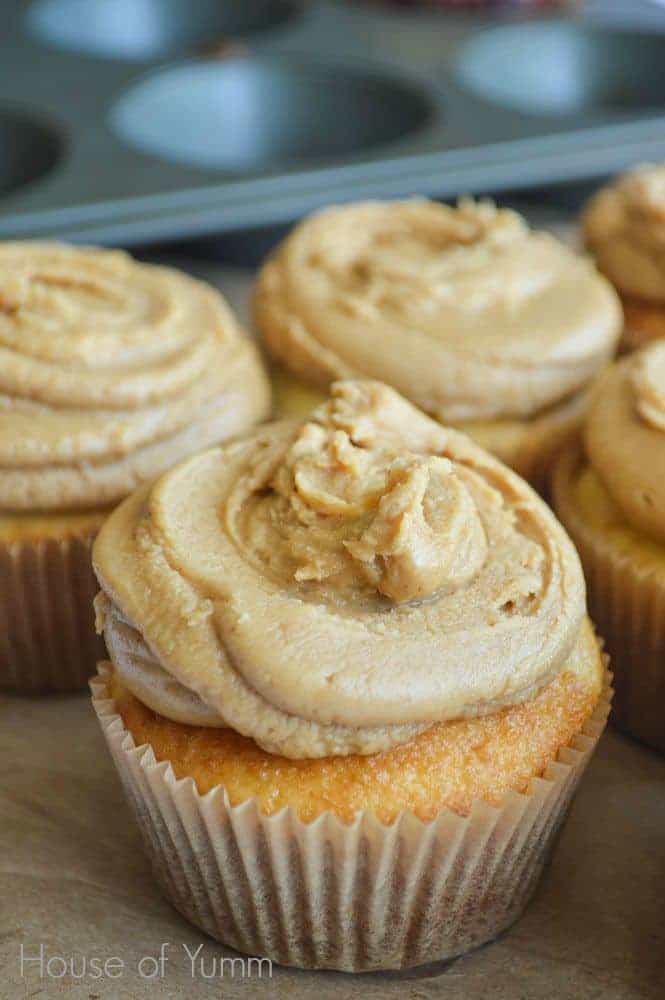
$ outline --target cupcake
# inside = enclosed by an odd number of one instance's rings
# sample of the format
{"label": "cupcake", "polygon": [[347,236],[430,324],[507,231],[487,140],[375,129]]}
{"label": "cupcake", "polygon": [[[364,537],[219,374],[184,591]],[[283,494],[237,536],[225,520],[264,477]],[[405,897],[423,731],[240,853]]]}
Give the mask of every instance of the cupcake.
{"label": "cupcake", "polygon": [[242,431],[266,415],[270,405],[269,388],[256,350],[244,336],[221,296],[211,288],[174,270],[140,264],[122,252],[77,248],[45,243],[12,242],[0,244],[0,689],[30,692],[63,691],[84,687],[103,648],[95,632],[91,603],[97,590],[90,555],[92,540],[110,508],[140,485],[188,454]]}
{"label": "cupcake", "polygon": [[583,215],[582,224],[585,243],[601,271],[613,284],[620,295],[625,317],[621,346],[624,351],[633,350],[665,335],[665,166],[645,165],[625,174],[603,189],[592,198]]}
{"label": "cupcake", "polygon": [[462,201],[456,208],[424,200],[387,203],[366,203],[329,209],[304,220],[272,255],[259,274],[255,297],[255,320],[269,350],[280,367],[276,396],[289,413],[301,407],[300,382],[324,387],[331,379],[368,376],[385,381],[441,423],[460,428],[540,488],[552,454],[582,421],[590,382],[614,352],[622,321],[617,296],[592,265],[547,233],[530,231],[521,216],[487,202]]}
{"label": "cupcake", "polygon": [[553,497],[556,510],[578,547],[587,577],[591,612],[607,644],[614,665],[616,685],[613,718],[618,727],[655,748],[665,752],[665,341],[657,342],[610,366],[596,388],[581,445],[567,448],[558,459],[553,473]]}
{"label": "cupcake", "polygon": [[96,608],[111,659],[92,684],[96,710],[160,884],[182,915],[229,946],[290,965],[359,971],[400,968],[452,957],[492,938],[517,918],[532,891],[609,709],[604,657],[586,615],[583,577],[575,549],[549,509],[522,480],[464,435],[436,424],[389,388],[373,381],[335,383],[331,398],[305,421],[283,420],[186,461],[121,504],[102,527],[92,554],[101,589]]}

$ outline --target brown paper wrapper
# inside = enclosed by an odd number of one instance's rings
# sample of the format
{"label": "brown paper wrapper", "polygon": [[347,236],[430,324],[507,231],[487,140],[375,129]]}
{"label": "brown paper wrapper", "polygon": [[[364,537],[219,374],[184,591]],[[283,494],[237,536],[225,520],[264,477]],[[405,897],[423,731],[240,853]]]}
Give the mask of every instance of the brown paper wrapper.
{"label": "brown paper wrapper", "polygon": [[0,543],[0,689],[29,694],[65,692],[83,689],[104,652],[104,643],[95,633],[92,602],[98,588],[92,567],[91,550],[94,534],[77,537]]}
{"label": "brown paper wrapper", "polygon": [[287,965],[358,972],[382,969],[399,969],[449,959],[493,939],[516,920],[530,898],[575,789],[606,723],[611,695],[609,672],[599,703],[578,737],[554,759],[525,795],[509,791],[499,807],[477,801],[466,818],[447,810],[427,824],[405,811],[391,826],[384,826],[368,813],[361,813],[347,826],[329,812],[306,825],[288,808],[269,818],[261,813],[254,799],[232,806],[222,786],[201,797],[192,778],[176,779],[169,762],[157,762],[150,745],[136,746],[107,690],[110,665],[103,664],[92,683],[93,703],[130,804],[136,816],[156,878],[168,898],[184,917],[214,938],[239,951]]}
{"label": "brown paper wrapper", "polygon": [[629,553],[620,552],[601,534],[593,531],[580,515],[573,496],[573,480],[584,458],[580,443],[560,454],[553,471],[552,490],[555,510],[574,541],[582,561],[587,581],[589,612],[603,638],[612,662],[615,690],[611,720],[621,730],[665,753],[665,587],[651,574],[632,563]]}

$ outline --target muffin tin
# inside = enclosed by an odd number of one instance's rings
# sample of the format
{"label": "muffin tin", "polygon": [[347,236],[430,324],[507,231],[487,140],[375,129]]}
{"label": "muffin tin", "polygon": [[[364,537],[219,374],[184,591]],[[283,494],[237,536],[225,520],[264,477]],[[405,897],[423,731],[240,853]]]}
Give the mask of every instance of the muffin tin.
{"label": "muffin tin", "polygon": [[466,190],[492,191],[601,176],[639,160],[665,158],[665,34],[575,19],[492,20],[485,14],[410,13],[370,3],[287,0],[4,0],[0,37],[0,236],[55,236],[125,245],[189,237],[285,222],[324,203],[346,199],[425,193],[446,197]]}

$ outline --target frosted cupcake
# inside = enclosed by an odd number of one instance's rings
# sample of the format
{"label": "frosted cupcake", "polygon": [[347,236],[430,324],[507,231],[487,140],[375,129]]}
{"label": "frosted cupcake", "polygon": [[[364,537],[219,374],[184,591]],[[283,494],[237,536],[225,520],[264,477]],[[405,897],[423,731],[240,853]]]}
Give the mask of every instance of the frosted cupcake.
{"label": "frosted cupcake", "polygon": [[598,266],[619,292],[625,316],[625,322],[621,345],[624,350],[633,350],[665,335],[665,165],[645,165],[623,175],[595,195],[584,212],[582,220],[584,239]]}
{"label": "frosted cupcake", "polygon": [[256,322],[268,348],[279,365],[276,396],[287,414],[303,406],[301,384],[324,386],[333,378],[371,376],[390,384],[440,422],[460,428],[540,488],[552,454],[581,422],[591,381],[614,352],[622,321],[617,296],[591,264],[547,233],[530,231],[521,216],[487,202],[464,201],[456,208],[422,200],[358,204],[320,212],[301,223],[271,257],[259,274],[255,298]]}
{"label": "frosted cupcake", "polygon": [[656,748],[665,751],[665,341],[653,344],[610,367],[597,386],[584,434],[584,447],[571,447],[560,456],[555,469],[553,493],[556,509],[578,547],[586,573],[592,614],[607,644],[615,672],[616,688],[613,716],[617,726]]}
{"label": "frosted cupcake", "polygon": [[189,453],[244,430],[268,414],[269,388],[256,351],[238,327],[221,296],[211,288],[176,271],[139,264],[122,252],[75,248],[53,244],[18,242],[0,244],[0,688],[31,692],[68,690],[84,686],[103,647],[95,634],[91,604],[96,588],[90,558],[91,542],[110,508],[135,488]]}
{"label": "frosted cupcake", "polygon": [[373,382],[342,382],[309,421],[281,421],[243,439],[188,460],[124,502],[108,519],[94,546],[94,564],[103,590],[96,605],[110,655],[93,687],[95,707],[161,885],[176,907],[192,922],[232,947],[292,965],[356,970],[399,968],[451,957],[490,939],[515,920],[527,902],[608,711],[607,679],[598,643],[586,616],[583,578],[577,555],[553,514],[524,482],[466,437],[427,418],[386,386]]}

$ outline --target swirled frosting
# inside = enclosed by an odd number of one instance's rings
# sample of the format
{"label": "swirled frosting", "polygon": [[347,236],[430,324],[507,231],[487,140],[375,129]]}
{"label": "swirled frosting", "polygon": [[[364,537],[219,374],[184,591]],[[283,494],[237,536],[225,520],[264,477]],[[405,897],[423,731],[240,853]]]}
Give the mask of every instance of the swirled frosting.
{"label": "swirled frosting", "polygon": [[0,244],[0,510],[23,510],[88,507],[113,502],[184,455],[240,431],[268,414],[269,391],[256,350],[239,329],[222,297],[210,287],[172,269],[139,264],[123,252],[77,248],[45,243],[12,242]]}
{"label": "swirled frosting", "polygon": [[103,592],[97,608],[110,653],[123,681],[146,704],[175,721],[234,728],[269,751],[296,758],[371,752],[401,743],[437,721],[484,714],[530,698],[560,671],[576,641],[585,609],[583,577],[574,548],[548,508],[525,483],[467,438],[430,420],[386,386],[373,382],[335,383],[332,397],[305,422],[283,421],[259,429],[252,436],[192,458],[124,502],[106,521],[92,554]]}
{"label": "swirled frosting", "polygon": [[622,320],[615,293],[589,262],[546,233],[530,231],[521,216],[487,202],[462,201],[456,209],[421,199],[404,202],[359,204],[320,212],[298,226],[264,267],[258,279],[255,301],[256,319],[268,345],[281,362],[305,378],[325,383],[332,378],[368,376],[384,380],[443,423],[532,416],[582,389],[614,351]]}
{"label": "swirled frosting", "polygon": [[658,342],[611,366],[602,377],[594,393],[586,430],[586,449],[591,464],[614,501],[634,528],[661,542],[665,542],[665,341]]}
{"label": "swirled frosting", "polygon": [[583,221],[585,240],[601,271],[624,293],[658,303],[665,302],[665,165],[644,165],[622,176],[596,194],[585,211]]}

